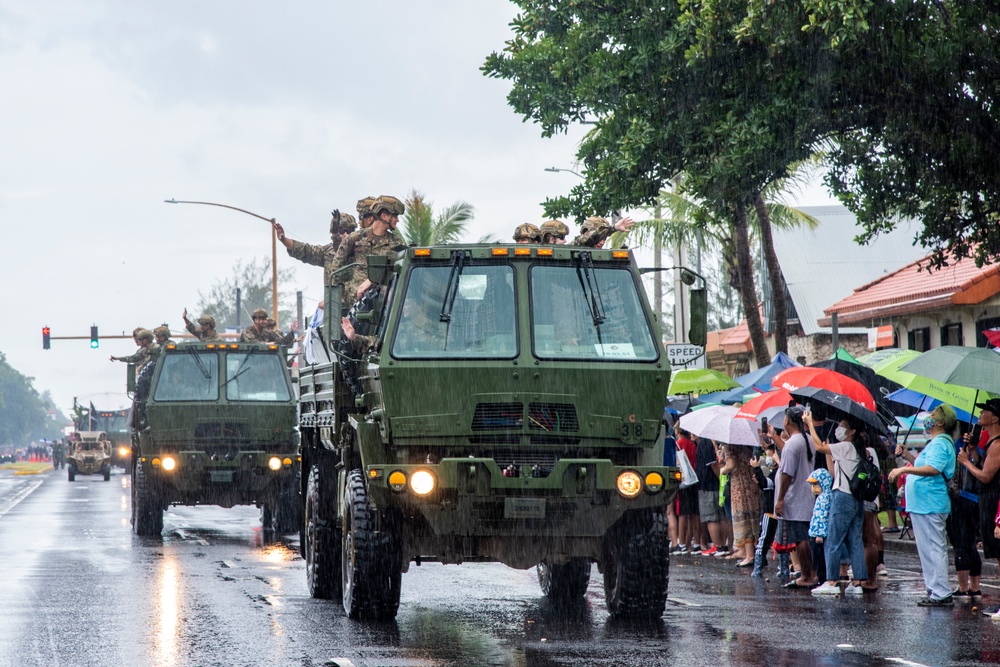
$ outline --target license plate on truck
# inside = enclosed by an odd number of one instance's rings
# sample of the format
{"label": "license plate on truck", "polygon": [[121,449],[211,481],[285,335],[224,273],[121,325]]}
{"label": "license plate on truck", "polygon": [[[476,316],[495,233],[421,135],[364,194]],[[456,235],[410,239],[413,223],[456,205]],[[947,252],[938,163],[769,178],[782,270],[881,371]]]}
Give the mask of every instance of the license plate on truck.
{"label": "license plate on truck", "polygon": [[514,498],[505,498],[504,518],[513,519],[545,519],[546,499]]}

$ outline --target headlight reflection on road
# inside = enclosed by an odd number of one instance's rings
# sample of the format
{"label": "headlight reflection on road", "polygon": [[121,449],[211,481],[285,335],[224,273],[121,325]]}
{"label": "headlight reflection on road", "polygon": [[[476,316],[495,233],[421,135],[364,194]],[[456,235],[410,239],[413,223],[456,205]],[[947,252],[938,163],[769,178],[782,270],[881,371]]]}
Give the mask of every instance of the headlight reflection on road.
{"label": "headlight reflection on road", "polygon": [[159,607],[157,614],[159,621],[159,631],[157,637],[157,664],[170,667],[178,663],[177,631],[179,611],[179,600],[180,596],[178,566],[174,556],[165,553],[159,584]]}

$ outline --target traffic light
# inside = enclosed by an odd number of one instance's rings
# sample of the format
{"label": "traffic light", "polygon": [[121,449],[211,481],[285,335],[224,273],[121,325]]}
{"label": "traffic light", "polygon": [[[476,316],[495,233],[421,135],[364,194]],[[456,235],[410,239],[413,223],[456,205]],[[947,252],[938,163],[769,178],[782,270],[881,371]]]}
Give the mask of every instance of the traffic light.
{"label": "traffic light", "polygon": [[99,347],[99,343],[98,328],[96,325],[92,325],[90,329],[90,338],[91,336],[90,346],[93,350]]}
{"label": "traffic light", "polygon": [[43,349],[50,349],[50,327],[46,326],[42,328],[42,335]]}

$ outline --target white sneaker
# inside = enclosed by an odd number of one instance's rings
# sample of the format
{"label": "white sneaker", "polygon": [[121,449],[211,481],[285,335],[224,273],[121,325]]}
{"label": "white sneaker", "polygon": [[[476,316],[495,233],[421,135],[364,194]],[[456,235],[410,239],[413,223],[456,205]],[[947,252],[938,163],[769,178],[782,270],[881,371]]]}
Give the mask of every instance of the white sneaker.
{"label": "white sneaker", "polygon": [[884,564],[878,564],[876,571],[877,576],[886,577],[888,576],[888,571]]}
{"label": "white sneaker", "polygon": [[1000,609],[997,609],[999,610],[991,615],[990,616],[991,620],[998,621],[1000,621]]}
{"label": "white sneaker", "polygon": [[831,595],[835,596],[841,594],[841,590],[838,584],[828,581],[813,589],[812,588],[811,595]]}
{"label": "white sneaker", "polygon": [[852,583],[846,586],[844,591],[845,595],[864,595],[864,589],[860,585],[856,585]]}

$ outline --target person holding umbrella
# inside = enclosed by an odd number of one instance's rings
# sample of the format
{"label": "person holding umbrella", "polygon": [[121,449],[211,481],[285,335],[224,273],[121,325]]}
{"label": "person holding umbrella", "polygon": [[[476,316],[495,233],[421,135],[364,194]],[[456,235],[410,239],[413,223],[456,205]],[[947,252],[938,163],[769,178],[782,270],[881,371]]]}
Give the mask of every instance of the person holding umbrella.
{"label": "person holding umbrella", "polygon": [[957,454],[957,460],[979,483],[978,503],[979,521],[984,557],[988,559],[995,558],[1000,565],[1000,539],[994,536],[993,517],[997,515],[1000,496],[1000,447],[997,443],[1000,438],[1000,399],[992,398],[983,403],[977,403],[976,407],[982,408],[978,422],[985,434],[985,443],[972,443],[968,448],[964,448]]}
{"label": "person holding umbrella", "polygon": [[896,455],[913,461],[913,467],[897,468],[889,472],[889,482],[893,483],[901,474],[906,474],[905,495],[928,595],[919,601],[918,605],[928,607],[952,607],[954,603],[948,577],[948,559],[946,529],[946,520],[952,509],[946,481],[954,475],[956,467],[956,452],[952,436],[958,419],[952,407],[942,403],[924,420],[924,429],[931,438],[916,459],[899,444],[896,448]]}
{"label": "person holding umbrella", "polygon": [[835,431],[836,442],[825,443],[817,435],[811,412],[806,412],[802,419],[809,430],[816,451],[832,457],[834,463],[832,491],[828,521],[827,536],[824,542],[824,554],[826,562],[826,582],[812,591],[814,595],[840,594],[839,577],[841,547],[846,546],[852,569],[853,580],[844,590],[844,594],[861,594],[866,590],[860,583],[868,578],[862,535],[864,515],[864,502],[853,495],[850,488],[850,482],[863,455],[867,456],[867,441],[859,420],[846,415],[840,421]]}

